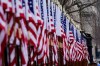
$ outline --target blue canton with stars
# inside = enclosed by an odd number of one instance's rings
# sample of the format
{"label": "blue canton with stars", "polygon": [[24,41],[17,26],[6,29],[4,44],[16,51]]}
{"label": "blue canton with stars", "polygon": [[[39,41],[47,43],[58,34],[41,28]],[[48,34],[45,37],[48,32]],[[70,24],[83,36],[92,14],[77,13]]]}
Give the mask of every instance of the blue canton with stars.
{"label": "blue canton with stars", "polygon": [[22,7],[25,7],[25,0],[22,0]]}
{"label": "blue canton with stars", "polygon": [[47,6],[47,13],[48,21],[49,23],[49,13],[48,4],[48,0],[45,2],[47,2],[46,6],[47,4],[46,8]]}
{"label": "blue canton with stars", "polygon": [[30,9],[33,14],[34,14],[34,5],[33,0],[28,0],[29,9]]}
{"label": "blue canton with stars", "polygon": [[50,16],[52,16],[52,6],[50,2]]}
{"label": "blue canton with stars", "polygon": [[74,29],[73,24],[69,23],[69,30],[72,31],[72,32],[74,36]]}
{"label": "blue canton with stars", "polygon": [[54,16],[54,27],[56,27],[56,5],[53,6]]}
{"label": "blue canton with stars", "polygon": [[76,41],[80,42],[79,41],[79,39],[77,29],[76,31]]}
{"label": "blue canton with stars", "polygon": [[64,16],[63,24],[64,32],[66,33],[67,30],[66,25],[66,16]]}
{"label": "blue canton with stars", "polygon": [[63,13],[61,13],[61,19],[62,29],[63,27],[65,34],[67,30],[66,25],[66,15],[65,17]]}
{"label": "blue canton with stars", "polygon": [[43,11],[44,13],[43,8],[43,0],[40,1],[40,3],[41,13],[41,17],[44,21],[44,14]]}

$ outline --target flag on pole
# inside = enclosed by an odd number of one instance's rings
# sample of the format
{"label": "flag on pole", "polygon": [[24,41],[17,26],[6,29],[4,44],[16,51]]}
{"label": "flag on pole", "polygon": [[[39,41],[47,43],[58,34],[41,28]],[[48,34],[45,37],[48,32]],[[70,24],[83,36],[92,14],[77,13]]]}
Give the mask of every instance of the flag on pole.
{"label": "flag on pole", "polygon": [[74,59],[73,60],[74,55],[73,57],[75,43],[74,30],[74,28],[72,24],[70,22],[69,24],[69,35],[68,39],[69,47],[69,55],[70,61],[71,63]]}
{"label": "flag on pole", "polygon": [[49,32],[54,33],[55,32],[54,23],[54,19],[53,6],[53,2],[49,2],[50,0],[48,2],[49,5],[48,6],[49,10],[48,8],[49,12],[49,27],[48,25],[49,29]]}
{"label": "flag on pole", "polygon": [[[7,16],[7,23],[8,27],[7,25],[8,29],[7,27],[8,33],[8,42],[9,46],[8,44],[9,48],[9,52],[7,53],[10,53],[6,56],[9,56],[9,64],[10,66],[13,65],[11,66],[16,65],[16,60],[15,47],[15,28],[14,30],[15,26],[14,16],[15,17],[14,15],[15,11],[15,6],[14,2],[15,4],[14,0],[6,0],[7,2],[7,7],[5,11]],[[8,58],[7,57],[7,59],[8,59]]]}
{"label": "flag on pole", "polygon": [[28,23],[27,22],[28,26],[29,40],[29,45],[34,47],[33,48],[33,50],[32,48],[30,55],[31,53],[31,60],[29,61],[32,65],[34,61],[35,61],[37,53],[36,54],[37,50],[36,52],[37,48],[37,24],[35,12],[35,2],[36,4],[35,0],[24,0],[25,2],[25,9],[26,13],[25,11],[26,15],[25,14],[26,18],[26,19]]}
{"label": "flag on pole", "polygon": [[34,12],[36,17],[36,21],[38,25],[38,27],[42,25],[43,24],[43,20],[41,18],[41,13],[40,15],[41,12],[39,8],[38,1],[36,0],[37,1],[34,0],[34,9],[35,11]]}
{"label": "flag on pole", "polygon": [[[41,16],[40,14],[42,21],[43,19],[43,24],[41,28],[40,26],[41,30],[40,28],[41,32],[42,33],[38,32],[39,33],[38,37],[42,37],[37,39],[41,41],[38,45],[40,44],[40,46],[38,48],[38,62],[41,63],[43,62],[45,64],[47,59],[46,52],[47,38],[46,40],[47,34],[46,28],[47,16],[47,11],[46,4],[46,0],[40,0],[40,10]],[[40,36],[41,35],[43,36]],[[38,42],[39,42],[39,41],[38,40]]]}
{"label": "flag on pole", "polygon": [[21,59],[22,65],[27,65],[28,61],[28,48],[27,47],[28,39],[27,26],[26,28],[27,24],[25,18],[25,11],[23,7],[23,1],[21,0],[16,0],[15,5],[16,3],[16,16],[17,20],[16,20],[19,26],[17,35],[16,36],[16,40],[17,44],[16,42],[17,45],[21,45]]}
{"label": "flag on pole", "polygon": [[15,28],[14,15],[12,14],[8,14],[8,20],[7,18],[8,26],[8,35],[9,41],[8,39],[9,47],[9,53],[10,57],[9,55],[10,59],[9,58],[10,61],[10,65],[12,65],[12,66],[16,64],[16,60],[15,49],[15,29],[13,28]]}
{"label": "flag on pole", "polygon": [[67,26],[66,22],[67,24],[66,18],[63,14],[62,12],[62,23],[61,21],[63,30],[64,31],[63,36],[63,63],[66,64],[66,61],[69,61],[69,52],[68,54],[69,50],[69,46],[67,40],[67,34],[66,33],[67,29],[66,24]]}
{"label": "flag on pole", "polygon": [[[50,43],[53,43],[51,44],[51,48],[49,49],[51,49],[51,53],[54,55],[51,56],[53,63],[56,63],[54,64],[58,65],[58,53],[57,49],[58,51],[58,46],[56,32],[54,23],[55,25],[56,21],[56,6],[53,2],[49,0],[48,3],[48,14],[49,18],[48,16],[49,20],[48,19],[49,23],[49,25],[48,23],[49,29],[48,30],[50,34],[51,32],[50,39],[50,40],[54,41]],[[55,20],[55,21],[54,22],[54,20]]]}
{"label": "flag on pole", "polygon": [[40,9],[41,17],[44,22],[44,28],[43,26],[44,30],[44,42],[43,46],[45,47],[43,47],[44,53],[44,59],[43,60],[45,65],[47,62],[47,57],[48,59],[47,52],[49,48],[47,48],[48,46],[47,42],[48,44],[47,40],[48,41],[47,37],[48,39],[47,34],[47,21],[48,23],[47,16],[47,9],[46,4],[47,6],[46,0],[40,0]]}
{"label": "flag on pole", "polygon": [[0,39],[0,65],[2,66],[2,58],[4,50],[6,46],[7,38],[7,29],[6,18],[4,17],[5,15],[2,7],[0,3],[0,37],[3,37],[1,38]]}
{"label": "flag on pole", "polygon": [[25,14],[26,13],[25,17],[26,15],[26,19],[28,23],[27,22],[28,26],[27,24],[28,27],[29,35],[29,41],[30,45],[34,46],[35,50],[37,46],[37,28],[36,21],[35,17],[36,19],[34,12],[34,4],[33,0],[27,0],[29,1],[25,0],[25,3],[23,2],[25,5],[25,10],[26,8],[25,12],[26,10]]}
{"label": "flag on pole", "polygon": [[73,44],[74,42],[74,38],[75,40],[74,36],[73,27],[74,26],[69,23],[69,36],[68,40],[69,44]]}

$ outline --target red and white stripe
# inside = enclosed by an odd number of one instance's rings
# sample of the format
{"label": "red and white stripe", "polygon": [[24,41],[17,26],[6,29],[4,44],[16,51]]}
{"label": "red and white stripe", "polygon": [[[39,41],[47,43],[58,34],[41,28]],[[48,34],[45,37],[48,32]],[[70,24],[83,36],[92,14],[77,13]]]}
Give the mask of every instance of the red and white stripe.
{"label": "red and white stripe", "polygon": [[15,47],[15,38],[16,40],[15,35],[15,29],[16,31],[15,26],[14,16],[15,17],[14,15],[15,11],[15,7],[14,0],[8,0],[7,4],[8,2],[8,6],[6,10],[6,11],[8,14],[7,13],[8,18],[7,16],[8,29],[8,33],[9,41],[8,39],[9,43],[9,57],[10,57],[9,61],[9,65],[12,66],[16,66],[16,60]]}
{"label": "red and white stripe", "polygon": [[55,32],[54,24],[53,17],[51,16],[49,16],[49,24],[48,28],[49,32]]}
{"label": "red and white stripe", "polygon": [[73,44],[75,39],[73,34],[72,31],[69,31],[68,43],[71,44]]}
{"label": "red and white stripe", "polygon": [[35,58],[36,54],[34,51],[34,47],[31,47],[30,52],[30,58],[31,56],[29,63],[30,61],[31,65],[34,63],[36,56]]}
{"label": "red and white stripe", "polygon": [[19,22],[20,26],[21,24],[22,36],[22,40],[24,44],[27,44],[28,42],[28,37],[27,24],[25,17],[25,10],[22,6],[22,0],[16,0],[16,17],[20,17]]}
{"label": "red and white stripe", "polygon": [[14,0],[7,0],[7,7],[6,12],[11,13],[15,13],[15,11],[14,6],[15,8]]}
{"label": "red and white stripe", "polygon": [[69,53],[70,49],[69,51],[69,45],[67,41],[67,37],[63,38],[63,49],[64,57],[63,55],[64,60],[64,64],[66,64],[66,61],[69,61]]}
{"label": "red and white stripe", "polygon": [[24,14],[24,13],[22,5],[22,0],[16,0],[16,7],[15,5],[16,11],[16,17],[25,17]]}
{"label": "red and white stripe", "polygon": [[83,60],[84,53],[83,52],[83,45],[81,43],[77,42],[75,44],[75,48],[77,52],[78,56],[77,54],[77,60],[79,61]]}
{"label": "red and white stripe", "polygon": [[7,15],[5,15],[2,7],[0,3],[0,37],[3,37],[1,38],[0,39],[0,48],[1,46],[0,52],[0,56],[1,56],[0,60],[3,61],[1,59],[3,55],[2,55],[4,51],[5,46],[6,48],[7,36],[7,27],[6,20],[5,16]]}
{"label": "red and white stripe", "polygon": [[76,60],[75,57],[76,54],[74,53],[76,53],[75,48],[75,42],[76,42],[73,34],[72,31],[69,31],[68,43],[69,45],[68,44],[69,48],[69,60],[71,61],[75,61]]}
{"label": "red and white stripe", "polygon": [[10,62],[9,65],[10,66],[16,66],[16,56],[15,47],[14,42],[12,46],[11,44],[9,47],[9,56],[10,54],[9,58],[10,56],[10,61],[8,62]]}
{"label": "red and white stripe", "polygon": [[89,55],[87,47],[85,42],[83,40],[82,42],[83,48],[83,52],[84,54],[83,59],[89,60],[87,59],[89,59]]}
{"label": "red and white stripe", "polygon": [[[51,17],[51,12],[53,15],[53,3],[52,1],[50,5],[50,0],[48,0],[48,5],[49,17],[48,27],[48,31],[51,33],[54,33],[55,31],[54,24],[54,20],[52,15]],[[52,13],[51,11],[52,9]],[[51,9],[50,10],[50,8],[51,8]]]}
{"label": "red and white stripe", "polygon": [[22,35],[22,31],[19,24],[16,22],[15,26],[16,32],[15,30],[16,36],[16,45],[21,45],[21,52],[20,50],[21,62],[22,66],[26,66],[28,63],[28,53],[27,44],[24,44],[27,42],[23,42]]}
{"label": "red and white stripe", "polygon": [[74,48],[76,48],[74,43],[73,45],[72,43],[70,50],[70,60],[72,61],[76,61],[76,49]]}
{"label": "red and white stripe", "polygon": [[[16,0],[16,17],[21,18],[19,19],[18,20],[20,27],[18,28],[20,28],[18,32],[19,32],[18,35],[19,33],[19,37],[15,39],[18,39],[16,40],[18,45],[18,42],[20,46],[20,43],[22,44],[21,47],[21,56],[22,66],[26,66],[28,62],[28,46],[27,48],[28,40],[28,36],[27,25],[25,17],[25,10],[22,6],[22,0]],[[21,42],[20,42],[20,41],[21,41]]]}
{"label": "red and white stripe", "polygon": [[34,46],[35,50],[37,46],[37,30],[36,19],[34,18],[36,18],[34,14],[29,10],[28,2],[29,1],[25,0],[25,5],[26,11],[25,9],[26,13],[26,20],[28,21],[28,25],[29,37],[29,41],[32,46]]}
{"label": "red and white stripe", "polygon": [[19,33],[19,25],[17,21],[16,20],[15,27],[15,36],[16,42],[15,40],[16,44],[15,42],[16,45],[20,45]]}
{"label": "red and white stripe", "polygon": [[43,25],[43,19],[42,21],[40,13],[38,3],[37,1],[34,1],[35,6],[34,7],[36,11],[35,12],[36,19],[38,26]]}
{"label": "red and white stripe", "polygon": [[4,10],[8,8],[8,0],[1,0],[1,6],[2,6]]}
{"label": "red and white stripe", "polygon": [[39,27],[38,32],[38,44],[37,42],[38,45],[37,47],[38,51],[37,49],[38,57],[38,63],[42,63],[43,62],[44,54],[44,31],[45,33],[44,24],[41,28],[41,30]]}
{"label": "red and white stripe", "polygon": [[27,66],[28,64],[28,48],[26,44],[25,45],[23,41],[20,43],[22,43],[21,50],[21,58],[22,66]]}
{"label": "red and white stripe", "polygon": [[47,32],[45,30],[44,37],[44,42],[43,46],[44,54],[44,58],[43,61],[45,65],[47,62],[47,56],[48,58],[47,53]]}
{"label": "red and white stripe", "polygon": [[54,36],[53,39],[54,37],[53,44],[54,42],[53,47],[53,52],[54,56],[53,54],[54,59],[53,62],[57,64],[58,64],[58,44],[57,39],[55,34],[54,32]]}
{"label": "red and white stripe", "polygon": [[[21,37],[21,42],[22,46],[21,44],[21,49],[22,57],[21,55],[22,59],[20,60],[22,60],[22,66],[26,66],[28,63],[28,35],[26,25],[25,23],[26,21],[22,19],[20,21],[22,34]],[[25,63],[23,63],[24,62],[25,60]]]}
{"label": "red and white stripe", "polygon": [[43,20],[41,18],[39,9],[38,2],[36,1],[34,1],[35,6],[33,7],[37,10],[35,12],[37,27],[38,25],[37,30],[37,48],[38,60],[37,59],[38,63],[42,63],[44,58],[44,52],[43,48],[44,44],[44,36],[45,30],[44,26],[45,28]]}
{"label": "red and white stripe", "polygon": [[8,14],[8,20],[7,18],[8,25],[8,29],[9,33],[8,31],[9,42],[9,46],[10,44],[9,49],[9,53],[10,57],[9,55],[10,59],[10,64],[9,62],[10,66],[15,66],[16,65],[16,61],[15,48],[15,28],[14,30],[15,27],[14,18],[13,14]]}
{"label": "red and white stripe", "polygon": [[[37,44],[37,31],[36,18],[34,14],[33,14],[29,8],[28,4],[28,0],[25,0],[25,10],[26,14],[25,14],[27,22],[29,23],[27,23],[28,25],[27,24],[28,28],[29,40],[29,44],[34,47],[32,51],[31,52],[31,60],[30,61],[32,65],[36,57],[37,53],[36,54]],[[33,54],[33,52],[34,52],[34,53]]]}

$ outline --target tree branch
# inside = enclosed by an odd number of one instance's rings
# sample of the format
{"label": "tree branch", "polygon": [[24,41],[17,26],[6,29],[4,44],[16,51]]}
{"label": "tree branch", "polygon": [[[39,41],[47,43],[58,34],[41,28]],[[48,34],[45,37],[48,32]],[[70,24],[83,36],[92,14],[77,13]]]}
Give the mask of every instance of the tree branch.
{"label": "tree branch", "polygon": [[[77,12],[86,8],[90,6],[91,6],[97,2],[97,1],[94,2],[87,5],[85,4],[87,6],[82,7],[79,9],[69,12],[68,13],[68,14],[72,13]],[[81,6],[83,6],[82,4]]]}

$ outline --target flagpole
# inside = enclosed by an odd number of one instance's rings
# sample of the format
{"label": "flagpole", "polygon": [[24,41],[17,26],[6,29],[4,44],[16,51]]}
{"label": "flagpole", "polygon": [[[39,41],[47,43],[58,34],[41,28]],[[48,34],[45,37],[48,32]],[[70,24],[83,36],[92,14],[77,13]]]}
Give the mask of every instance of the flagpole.
{"label": "flagpole", "polygon": [[[31,66],[31,54],[30,56],[31,50],[31,46],[29,40],[28,38],[28,41],[28,66]],[[26,21],[26,26],[27,30],[29,30],[28,21]],[[29,34],[28,32],[28,37],[29,39]]]}
{"label": "flagpole", "polygon": [[29,44],[28,47],[28,66],[32,66],[30,64],[31,61],[30,60],[30,52],[31,54],[30,49],[30,44],[28,43]]}
{"label": "flagpole", "polygon": [[[7,44],[8,52],[8,66],[11,65],[11,61],[10,52],[10,47],[12,47],[13,46],[15,49],[15,45],[13,45],[10,43],[10,37],[11,33],[10,32],[11,28],[9,28],[11,26],[8,26],[8,33],[7,32],[8,36],[8,46]],[[12,13],[7,12],[7,20],[9,20],[9,16],[11,15],[15,15]],[[15,38],[13,43],[14,44],[15,42]],[[14,20],[13,21],[14,23]]]}
{"label": "flagpole", "polygon": [[[10,46],[9,39],[10,35],[9,37],[9,32],[8,30],[7,36],[8,34],[8,46],[7,44],[8,50],[8,56],[9,56],[8,58],[9,62],[8,60],[8,65],[10,65]],[[8,12],[7,14],[7,20],[8,18]],[[9,30],[9,26],[8,29]]]}
{"label": "flagpole", "polygon": [[19,22],[18,23],[19,27],[18,28],[18,39],[20,43],[19,44],[18,46],[16,43],[16,48],[18,53],[17,54],[18,59],[17,57],[18,64],[19,66],[23,66],[22,65],[21,61],[22,63],[21,58],[21,56],[20,56],[22,45],[21,41],[21,37],[19,35],[20,31],[19,30],[21,27],[19,21],[20,23],[20,18],[17,18]]}

